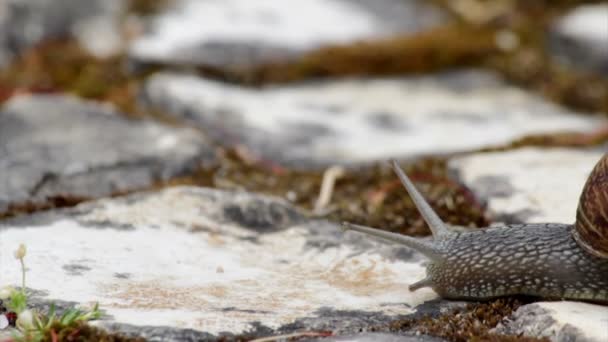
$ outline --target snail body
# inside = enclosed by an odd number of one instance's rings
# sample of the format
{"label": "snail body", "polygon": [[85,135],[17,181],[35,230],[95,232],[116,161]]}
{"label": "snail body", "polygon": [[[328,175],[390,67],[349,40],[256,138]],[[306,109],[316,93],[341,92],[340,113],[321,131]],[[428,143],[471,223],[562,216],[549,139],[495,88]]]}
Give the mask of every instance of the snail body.
{"label": "snail body", "polygon": [[480,300],[511,295],[526,295],[552,299],[566,299],[608,303],[608,215],[608,155],[604,155],[594,168],[584,187],[579,203],[575,224],[544,223],[520,224],[481,229],[473,232],[452,232],[427,203],[398,165],[393,161],[395,171],[423,217],[431,229],[434,238],[431,242],[363,226],[345,223],[345,228],[403,244],[425,255],[430,261],[427,267],[427,277],[409,286],[410,291],[429,286],[442,297],[452,299]]}

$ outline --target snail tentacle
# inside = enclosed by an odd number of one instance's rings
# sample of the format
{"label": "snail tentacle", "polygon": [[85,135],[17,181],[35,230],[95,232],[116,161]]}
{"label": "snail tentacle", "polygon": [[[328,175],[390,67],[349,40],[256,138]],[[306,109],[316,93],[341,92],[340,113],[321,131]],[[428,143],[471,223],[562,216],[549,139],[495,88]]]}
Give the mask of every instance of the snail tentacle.
{"label": "snail tentacle", "polygon": [[438,262],[443,260],[444,256],[442,250],[437,246],[432,243],[423,241],[419,239],[374,228],[350,223],[344,221],[343,226],[344,230],[352,230],[386,240],[404,245],[413,249],[422,254],[431,260]]}
{"label": "snail tentacle", "polygon": [[427,274],[425,278],[409,286],[410,291],[429,286],[441,297],[453,299],[483,300],[502,296],[517,295],[537,296],[547,299],[570,299],[596,302],[608,304],[608,154],[604,154],[591,173],[582,191],[575,224],[539,223],[513,224],[460,233],[447,230],[448,226],[441,220],[394,161],[392,166],[426,222],[430,227],[434,237],[432,242],[362,226],[344,223],[346,228],[405,245],[421,253],[431,260],[426,266]]}
{"label": "snail tentacle", "polygon": [[415,187],[411,181],[399,166],[395,160],[391,160],[391,163],[402,184],[405,188],[417,208],[430,229],[434,238],[438,238],[449,234],[449,231],[446,225],[436,213],[424,198]]}
{"label": "snail tentacle", "polygon": [[430,277],[428,276],[423,279],[408,286],[409,291],[413,292],[421,288],[428,287],[432,287],[433,285],[433,279]]}

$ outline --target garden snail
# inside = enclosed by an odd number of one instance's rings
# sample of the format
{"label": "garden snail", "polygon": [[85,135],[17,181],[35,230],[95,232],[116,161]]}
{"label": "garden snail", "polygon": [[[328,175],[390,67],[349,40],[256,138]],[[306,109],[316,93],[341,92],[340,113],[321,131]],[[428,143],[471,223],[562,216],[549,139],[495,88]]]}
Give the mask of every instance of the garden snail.
{"label": "garden snail", "polygon": [[511,295],[526,295],[552,299],[567,299],[608,303],[608,154],[605,154],[594,168],[586,182],[579,201],[575,224],[542,223],[509,225],[462,233],[451,231],[427,203],[395,161],[391,164],[424,219],[432,231],[433,241],[429,242],[368,227],[345,223],[346,228],[405,245],[421,253],[429,259],[426,278],[409,286],[410,291],[429,286],[442,297],[450,299],[467,299],[478,300]]}

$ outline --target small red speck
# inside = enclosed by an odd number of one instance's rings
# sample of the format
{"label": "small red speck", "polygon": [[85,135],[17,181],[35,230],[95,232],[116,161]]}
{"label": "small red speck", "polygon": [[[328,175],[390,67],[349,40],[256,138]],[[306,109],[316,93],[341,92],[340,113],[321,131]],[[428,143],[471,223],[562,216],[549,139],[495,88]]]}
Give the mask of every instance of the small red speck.
{"label": "small red speck", "polygon": [[9,312],[5,314],[5,315],[8,321],[10,326],[15,327],[17,318],[17,314],[14,312]]}

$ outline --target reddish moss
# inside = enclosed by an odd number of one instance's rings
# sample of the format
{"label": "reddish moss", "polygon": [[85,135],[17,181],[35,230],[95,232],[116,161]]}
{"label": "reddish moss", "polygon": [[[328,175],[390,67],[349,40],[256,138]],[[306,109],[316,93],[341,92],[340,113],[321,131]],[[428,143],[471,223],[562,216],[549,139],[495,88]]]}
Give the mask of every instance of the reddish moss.
{"label": "reddish moss", "polygon": [[512,342],[520,341],[529,342],[550,341],[546,338],[533,338],[520,336],[496,334],[489,331],[495,327],[505,318],[509,316],[519,307],[524,303],[519,300],[511,298],[504,298],[485,303],[476,303],[467,305],[465,309],[459,309],[434,317],[427,316],[420,318],[396,321],[388,324],[387,327],[378,327],[378,331],[387,329],[393,332],[399,332],[404,331],[409,332],[414,331],[424,334],[444,338],[450,341],[458,342],[473,341]]}
{"label": "reddish moss", "polygon": [[[371,166],[347,169],[343,177],[339,178],[336,182],[328,214],[324,216],[336,222],[346,221],[372,226],[411,235],[428,235],[430,232],[392,170],[387,164],[376,164]],[[176,185],[180,184],[210,186],[223,189],[239,189],[278,196],[289,200],[301,208],[311,211],[319,195],[323,175],[321,171],[288,170],[276,165],[246,161],[238,153],[231,151],[223,156],[218,169],[202,171],[197,174],[161,184],[158,186]],[[487,226],[489,222],[485,216],[485,209],[465,187],[449,178],[445,159],[427,158],[403,166],[405,170],[444,220],[453,224],[474,227]]]}
{"label": "reddish moss", "polygon": [[[478,64],[489,54],[496,51],[493,32],[459,25],[447,25],[417,34],[372,41],[364,41],[342,46],[331,46],[319,49],[303,56],[292,62],[267,64],[253,69],[226,75],[225,78],[242,82],[256,84],[293,81],[313,77],[339,76],[390,75],[405,73],[426,73],[457,66]],[[468,37],[476,37],[473,39],[465,39]]]}
{"label": "reddish moss", "polygon": [[124,57],[114,57],[106,59],[99,59],[87,53],[72,39],[61,39],[42,42],[19,57],[10,65],[0,71],[0,101],[8,99],[13,94],[25,92],[67,92],[83,98],[110,102],[126,114],[134,116],[140,116],[144,115],[136,106],[135,97],[141,78],[134,78],[126,73]]}

